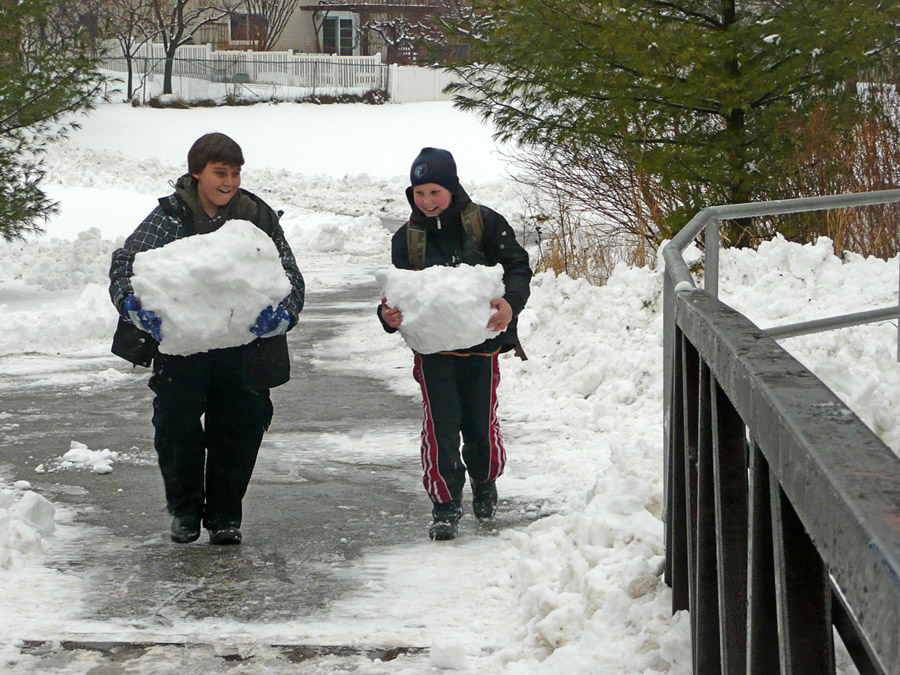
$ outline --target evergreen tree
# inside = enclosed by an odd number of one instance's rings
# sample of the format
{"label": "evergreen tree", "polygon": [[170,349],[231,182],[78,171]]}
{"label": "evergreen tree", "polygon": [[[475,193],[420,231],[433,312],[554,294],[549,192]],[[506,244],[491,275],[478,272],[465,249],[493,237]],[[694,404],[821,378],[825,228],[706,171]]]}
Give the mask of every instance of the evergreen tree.
{"label": "evergreen tree", "polygon": [[[499,129],[499,137],[543,149],[558,161],[576,166],[601,152],[609,163],[628,167],[631,174],[650,178],[680,205],[659,224],[658,237],[672,236],[697,210],[712,204],[739,203],[776,196],[780,164],[790,154],[793,140],[785,130],[825,101],[835,123],[852,115],[858,103],[855,84],[858,74],[893,53],[900,23],[900,4],[895,0],[601,0],[591,3],[569,0],[483,0],[482,16],[489,16],[480,33],[461,32],[471,45],[470,60],[456,70],[466,82],[454,88],[458,105],[479,112]],[[747,243],[746,230],[735,226],[729,234],[733,244]]]}
{"label": "evergreen tree", "polygon": [[95,36],[84,35],[84,27],[55,21],[59,16],[56,10],[65,9],[64,0],[14,0],[0,3],[0,237],[8,241],[41,231],[40,222],[55,211],[55,205],[39,187],[44,174],[41,164],[41,155],[47,143],[73,126],[61,119],[68,114],[88,108],[103,85],[87,42]]}

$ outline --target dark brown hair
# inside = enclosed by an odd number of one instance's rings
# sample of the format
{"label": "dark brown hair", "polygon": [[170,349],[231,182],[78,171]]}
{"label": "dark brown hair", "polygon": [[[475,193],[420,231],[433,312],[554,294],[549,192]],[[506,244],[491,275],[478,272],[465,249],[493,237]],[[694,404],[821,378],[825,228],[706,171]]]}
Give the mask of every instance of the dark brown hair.
{"label": "dark brown hair", "polygon": [[212,132],[202,136],[195,141],[188,153],[188,171],[193,175],[202,173],[209,162],[220,162],[230,166],[240,167],[245,163],[241,148],[235,141],[225,134],[217,132]]}

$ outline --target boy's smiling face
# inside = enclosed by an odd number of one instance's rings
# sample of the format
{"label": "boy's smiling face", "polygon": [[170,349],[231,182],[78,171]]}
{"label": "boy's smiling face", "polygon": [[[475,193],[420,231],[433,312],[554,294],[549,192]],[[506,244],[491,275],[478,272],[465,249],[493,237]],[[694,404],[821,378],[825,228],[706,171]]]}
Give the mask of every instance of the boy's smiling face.
{"label": "boy's smiling face", "polygon": [[236,193],[241,183],[241,168],[220,162],[209,162],[200,174],[192,174],[198,181],[198,195],[201,207],[212,217],[217,213],[219,208],[224,207]]}
{"label": "boy's smiling face", "polygon": [[443,187],[435,183],[427,183],[413,187],[414,203],[427,217],[435,217],[439,215],[448,208],[452,200],[452,195],[450,191]]}

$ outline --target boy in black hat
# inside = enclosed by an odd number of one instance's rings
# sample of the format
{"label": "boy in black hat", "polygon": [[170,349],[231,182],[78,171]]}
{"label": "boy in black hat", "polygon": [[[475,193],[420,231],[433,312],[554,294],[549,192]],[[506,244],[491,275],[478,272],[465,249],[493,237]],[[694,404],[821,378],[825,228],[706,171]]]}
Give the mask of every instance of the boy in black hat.
{"label": "boy in black hat", "polygon": [[[506,457],[499,429],[497,413],[497,386],[500,380],[498,354],[517,348],[516,321],[529,296],[529,285],[532,274],[527,255],[503,216],[486,207],[474,204],[459,183],[455,161],[449,151],[424,147],[411,166],[410,185],[405,192],[412,209],[409,221],[392,238],[392,264],[399,269],[421,269],[435,265],[502,265],[505,293],[490,303],[496,310],[487,324],[498,335],[465,349],[429,354],[414,353],[414,376],[423,391],[424,411],[421,452],[425,488],[433,503],[433,520],[428,535],[435,540],[454,539],[462,513],[462,493],[468,472],[473,494],[473,513],[482,522],[494,517],[498,499],[495,481],[503,472]],[[382,300],[377,312],[386,331],[395,332],[403,321],[402,313]],[[460,455],[460,434],[464,443]]]}

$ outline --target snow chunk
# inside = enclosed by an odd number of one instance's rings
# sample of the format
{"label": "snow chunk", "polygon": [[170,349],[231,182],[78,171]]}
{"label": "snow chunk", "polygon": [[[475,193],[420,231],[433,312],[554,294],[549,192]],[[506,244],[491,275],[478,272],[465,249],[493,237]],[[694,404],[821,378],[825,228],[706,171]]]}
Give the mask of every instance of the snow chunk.
{"label": "snow chunk", "polygon": [[105,449],[99,451],[91,450],[85,445],[76,441],[70,441],[70,450],[62,456],[62,462],[59,468],[88,468],[95,473],[104,474],[112,472],[111,462],[119,458],[118,453]]}
{"label": "snow chunk", "polygon": [[177,240],[159,248],[141,252],[135,256],[132,285],[144,308],[156,312],[162,319],[160,351],[167,354],[182,355],[246,344],[257,338],[250,330],[262,309],[279,304],[291,292],[291,284],[284,271],[274,242],[260,229],[248,221],[232,220],[213,232]]}
{"label": "snow chunk", "polygon": [[44,535],[51,534],[55,529],[55,507],[44,497],[32,491],[24,493],[17,506],[16,512],[24,522],[32,526]]}
{"label": "snow chunk", "polygon": [[453,670],[464,670],[467,666],[465,649],[463,645],[458,643],[452,643],[442,644],[434,643],[431,647],[429,655],[429,665],[434,668]]}
{"label": "snow chunk", "polygon": [[375,275],[389,306],[399,308],[404,316],[399,331],[412,350],[423,354],[472,347],[498,334],[487,328],[488,320],[495,311],[490,305],[491,300],[504,296],[503,267],[463,265],[459,267],[434,266],[420,271],[404,270],[391,268],[377,271]]}
{"label": "snow chunk", "polygon": [[95,473],[103,474],[112,473],[112,462],[121,458],[119,453],[107,449],[99,450],[92,450],[86,445],[77,441],[70,441],[70,448],[59,460],[57,468],[51,470],[78,469],[88,469]]}
{"label": "snow chunk", "polygon": [[29,557],[42,554],[45,550],[44,537],[52,534],[56,530],[55,515],[55,506],[45,498],[27,488],[23,491],[17,486],[28,481],[17,481],[15,491],[0,487],[0,569],[10,569],[20,566]]}

